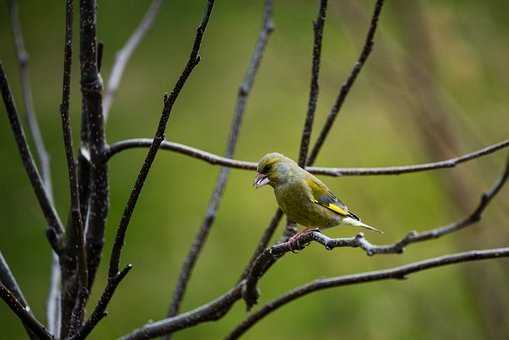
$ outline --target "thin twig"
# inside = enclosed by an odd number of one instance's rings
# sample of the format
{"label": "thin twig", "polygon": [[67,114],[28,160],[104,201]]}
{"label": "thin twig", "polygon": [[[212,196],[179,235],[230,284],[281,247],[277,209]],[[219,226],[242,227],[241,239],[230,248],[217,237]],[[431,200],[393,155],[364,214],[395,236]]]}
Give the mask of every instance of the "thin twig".
{"label": "thin twig", "polygon": [[78,259],[80,277],[82,286],[86,287],[88,283],[86,261],[86,255],[84,247],[82,215],[80,211],[79,188],[76,159],[74,158],[71,123],[69,112],[71,84],[72,55],[73,19],[73,0],[66,0],[66,13],[65,36],[63,80],[62,91],[62,101],[60,107],[64,146],[65,150],[68,171],[71,202],[71,216],[73,228],[73,232],[69,232],[69,246],[78,248],[73,251]]}
{"label": "thin twig", "polygon": [[288,303],[311,293],[330,288],[376,281],[392,279],[402,280],[414,273],[438,267],[464,262],[470,262],[505,257],[509,257],[509,248],[496,248],[498,249],[479,250],[475,250],[443,256],[383,270],[316,280],[294,289],[283,295],[271,301],[249,316],[234,329],[225,339],[230,340],[237,339],[249,329],[263,318],[274,311]]}
{"label": "thin twig", "polygon": [[224,315],[224,311],[229,309],[228,308],[241,298],[242,282],[241,282],[231,290],[214,300],[195,309],[188,312],[177,315],[177,316],[146,324],[142,327],[122,337],[123,340],[127,340],[148,339],[153,338],[174,332],[178,330],[185,329],[204,322],[216,320],[220,318]]}
{"label": "thin twig", "polygon": [[[452,168],[458,165],[496,152],[509,147],[509,139],[506,140],[460,156],[441,161],[411,165],[379,167],[359,167],[351,168],[319,167],[307,166],[305,169],[314,174],[319,175],[338,177],[341,176],[364,176],[387,175],[396,175],[448,168]],[[204,161],[212,165],[216,165],[244,170],[255,171],[258,163],[252,162],[225,158],[215,154],[182,144],[168,141],[163,141],[161,145],[161,149],[176,152],[197,159]],[[123,140],[111,144],[108,154],[109,158],[125,150],[136,148],[148,148],[151,144],[153,139],[145,138]]]}
{"label": "thin twig", "polygon": [[97,17],[96,9],[97,7],[96,0],[80,0],[80,47],[81,89],[84,104],[83,113],[88,119],[89,135],[89,148],[91,168],[90,177],[91,185],[89,215],[86,231],[86,238],[88,270],[88,289],[92,287],[100,261],[104,244],[104,233],[109,203],[107,163],[105,157],[107,146],[104,128],[104,121],[102,107],[102,81],[99,74],[97,46],[97,29],[96,25]]}
{"label": "thin twig", "polygon": [[310,89],[307,112],[301,139],[298,163],[301,167],[305,167],[307,158],[309,145],[312,132],[314,117],[319,94],[319,75],[321,58],[322,40],[327,8],[327,0],[320,0],[319,8],[316,19],[313,23],[314,38],[312,58],[312,65],[311,74]]}
{"label": "thin twig", "polygon": [[20,123],[19,118],[2,64],[0,61],[0,87],[6,111],[17,146],[26,172],[30,180],[42,211],[48,224],[48,238],[53,248],[56,252],[60,252],[60,237],[63,233],[63,227],[61,222],[45,188],[42,181],[27,143],[24,131]]}
{"label": "thin twig", "polygon": [[46,149],[42,135],[35,112],[33,103],[28,64],[29,62],[29,55],[26,51],[18,11],[16,0],[9,0],[8,3],[12,34],[14,38],[16,55],[19,67],[23,101],[26,115],[31,136],[34,143],[37,156],[39,160],[41,177],[50,200],[53,201],[53,196],[51,178],[51,174],[49,154]]}
{"label": "thin twig", "polygon": [[114,98],[116,94],[126,66],[134,52],[152,26],[161,6],[163,0],[153,0],[143,18],[133,33],[122,48],[117,52],[110,76],[107,83],[103,100],[103,113],[104,119],[106,122]]}
{"label": "thin twig", "polygon": [[1,251],[0,252],[0,281],[16,298],[24,307],[28,306],[27,302],[17,282],[6,261]]}
{"label": "thin twig", "polygon": [[22,304],[8,288],[0,281],[0,297],[18,317],[23,323],[27,327],[40,339],[53,339],[53,337],[46,329],[30,312],[30,308]]}
{"label": "thin twig", "polygon": [[[212,165],[216,165],[233,168],[249,170],[256,170],[257,163],[252,162],[235,160],[224,157],[186,145],[165,140],[161,144],[160,148],[163,150],[172,151],[198,159],[202,160]],[[108,158],[109,158],[123,151],[135,148],[149,148],[154,139],[146,138],[135,138],[119,141],[111,144],[108,153]]]}
{"label": "thin twig", "polygon": [[[65,38],[64,49],[62,100],[60,107],[64,146],[67,164],[69,180],[69,187],[71,199],[71,229],[68,233],[66,244],[66,251],[68,255],[76,259],[78,275],[80,289],[73,310],[74,315],[71,319],[75,321],[70,323],[75,329],[80,323],[82,319],[86,300],[88,293],[88,274],[86,252],[84,241],[84,235],[83,220],[81,215],[77,163],[74,157],[72,137],[72,131],[69,111],[70,101],[72,60],[73,14],[73,0],[66,0]],[[69,269],[71,272],[74,268]]]}
{"label": "thin twig", "polygon": [[509,156],[508,156],[504,170],[491,189],[482,194],[478,206],[467,216],[445,226],[434,228],[430,230],[421,232],[412,231],[398,242],[388,245],[373,245],[360,233],[354,237],[332,239],[317,231],[302,234],[295,242],[284,242],[273,246],[264,250],[254,261],[246,278],[246,284],[243,295],[248,310],[257,303],[258,295],[257,286],[258,282],[270,267],[285,254],[296,250],[295,244],[300,245],[299,250],[303,249],[312,241],[322,244],[328,250],[339,247],[346,247],[361,248],[370,256],[377,254],[401,254],[406,246],[410,244],[438,238],[445,235],[459,230],[474,224],[480,221],[483,213],[491,201],[505,184],[509,176]]}
{"label": "thin twig", "polygon": [[373,49],[374,43],[374,38],[382,9],[384,0],[377,0],[368,31],[361,53],[357,61],[354,65],[346,81],[341,87],[340,91],[327,117],[323,127],[308,158],[308,165],[313,164],[317,157],[319,152],[329,133],[340,110],[352,87]]}
{"label": "thin twig", "polygon": [[435,162],[412,165],[368,168],[329,168],[315,167],[312,171],[317,175],[340,176],[363,176],[386,175],[398,175],[432,170],[456,167],[458,165],[469,161],[498,151],[509,147],[509,139],[466,154],[461,156],[441,161]]}
{"label": "thin twig", "polygon": [[61,324],[61,285],[60,287],[61,273],[59,259],[58,255],[54,251],[52,254],[52,258],[50,282],[50,286],[47,301],[46,313],[47,317],[48,331],[52,334],[60,334]]}
{"label": "thin twig", "polygon": [[[233,157],[248,98],[253,86],[270,34],[273,30],[272,15],[273,0],[266,0],[264,8],[263,23],[261,30],[242,83],[239,87],[237,100],[231,124],[230,134],[224,158],[229,159]],[[228,167],[223,167],[220,171],[215,187],[209,201],[206,215],[202,224],[183,263],[167,316],[171,317],[177,314],[193,269],[214,222],[227,181],[230,170]],[[170,339],[169,333],[166,339]]]}
{"label": "thin twig", "polygon": [[[14,275],[11,271],[1,251],[0,252],[0,283],[4,285],[18,301],[27,311],[31,313],[31,310],[16,280]],[[24,328],[25,328],[30,339],[37,340],[37,338],[29,326],[23,323]]]}

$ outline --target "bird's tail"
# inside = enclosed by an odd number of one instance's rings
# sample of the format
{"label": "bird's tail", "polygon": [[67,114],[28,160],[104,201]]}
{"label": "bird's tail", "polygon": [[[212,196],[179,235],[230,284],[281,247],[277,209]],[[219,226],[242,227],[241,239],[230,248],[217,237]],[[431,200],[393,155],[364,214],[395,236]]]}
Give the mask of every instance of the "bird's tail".
{"label": "bird's tail", "polygon": [[383,231],[380,230],[364,223],[360,221],[360,220],[353,217],[347,217],[343,219],[342,218],[342,222],[349,225],[356,227],[360,227],[366,229],[379,233],[383,234]]}

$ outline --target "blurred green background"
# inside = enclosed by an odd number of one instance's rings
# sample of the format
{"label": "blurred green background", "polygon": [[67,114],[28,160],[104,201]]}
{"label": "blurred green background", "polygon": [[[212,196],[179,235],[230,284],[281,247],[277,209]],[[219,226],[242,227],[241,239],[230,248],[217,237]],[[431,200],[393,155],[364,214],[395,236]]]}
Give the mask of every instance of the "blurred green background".
{"label": "blurred green background", "polygon": [[[377,166],[410,164],[444,159],[481,148],[509,137],[507,57],[509,53],[508,1],[393,1],[385,3],[374,51],[347,100],[316,165],[324,166]],[[509,332],[508,260],[497,260],[438,269],[418,274],[403,282],[381,282],[329,290],[300,299],[266,318],[246,334],[244,339],[489,339],[506,339]],[[219,168],[188,157],[162,151],[154,164],[131,223],[122,260],[135,266],[118,290],[109,307],[110,314],[91,335],[93,339],[112,339],[165,315],[180,266],[201,223]],[[388,243],[397,240],[411,230],[432,228],[456,220],[477,204],[480,193],[491,185],[502,169],[506,150],[452,169],[401,176],[326,178],[328,185],[366,221],[386,231],[383,235],[368,234],[373,243]],[[276,0],[274,12],[275,32],[271,38],[248,105],[236,154],[238,159],[255,161],[267,151],[280,151],[296,159],[307,102],[311,61],[312,23],[318,1]],[[261,25],[262,1],[229,1],[217,1],[203,44],[202,61],[189,80],[174,109],[167,130],[168,139],[220,154],[224,151],[237,91]],[[165,1],[155,24],[128,65],[107,125],[107,141],[152,136],[161,111],[163,94],[171,88],[187,58],[195,28],[205,1]],[[298,254],[285,256],[261,281],[261,304],[311,279],[378,269],[461,250],[507,246],[509,239],[509,191],[506,187],[489,207],[481,223],[459,233],[408,248],[404,255],[368,257],[359,249],[337,249],[330,253],[315,244]],[[276,208],[271,189],[252,191],[252,172],[233,170],[215,224],[192,277],[183,306],[184,311],[211,300],[232,287]],[[0,119],[0,246],[36,315],[43,321],[49,281],[50,253],[44,233],[45,223],[23,169],[2,104]],[[64,6],[62,1],[19,1],[19,10],[28,52],[35,107],[51,159],[56,204],[61,215],[68,210],[69,195],[58,108],[61,96]],[[339,88],[360,52],[374,1],[330,0],[325,29],[319,99],[314,132],[319,130]],[[136,26],[150,1],[99,1],[98,35],[105,44],[103,78],[108,78],[114,56]],[[120,215],[146,151],[130,149],[110,161],[111,203],[104,260],[109,255],[111,243]],[[0,54],[22,113],[21,93],[6,4],[0,2]],[[222,338],[247,315],[240,301],[224,319],[179,332],[176,339],[215,339]],[[0,306],[0,339],[24,339],[24,329],[2,302]],[[73,81],[72,119],[77,137],[80,108],[77,49],[75,49]],[[103,260],[89,310],[105,284],[106,266]],[[329,236],[352,236],[356,231],[345,227],[328,231]]]}

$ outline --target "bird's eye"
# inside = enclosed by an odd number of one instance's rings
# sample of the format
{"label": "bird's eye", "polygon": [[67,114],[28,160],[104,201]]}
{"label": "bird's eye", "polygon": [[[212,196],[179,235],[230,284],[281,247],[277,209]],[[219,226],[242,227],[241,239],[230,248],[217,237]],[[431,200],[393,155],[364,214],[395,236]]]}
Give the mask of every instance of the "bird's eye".
{"label": "bird's eye", "polygon": [[271,165],[270,164],[266,164],[262,169],[262,173],[266,173],[265,174],[269,172],[271,168]]}

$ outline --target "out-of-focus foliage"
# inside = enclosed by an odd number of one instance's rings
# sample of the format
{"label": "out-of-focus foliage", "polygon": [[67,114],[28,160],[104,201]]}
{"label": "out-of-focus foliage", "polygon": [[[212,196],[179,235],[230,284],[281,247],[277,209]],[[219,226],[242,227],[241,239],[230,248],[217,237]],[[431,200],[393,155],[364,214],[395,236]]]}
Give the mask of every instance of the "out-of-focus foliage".
{"label": "out-of-focus foliage", "polygon": [[[374,52],[360,76],[316,164],[326,166],[376,166],[415,163],[464,153],[501,140],[509,136],[509,87],[507,63],[509,52],[509,4],[504,1],[388,1],[383,11]],[[509,332],[508,260],[498,260],[487,263],[450,267],[420,274],[404,282],[382,282],[331,290],[309,296],[273,314],[245,335],[245,339],[469,339],[496,338]],[[115,338],[148,321],[164,317],[182,260],[201,222],[218,169],[200,161],[164,151],[159,154],[144,189],[129,230],[123,260],[135,266],[111,302],[109,315],[92,335],[94,339]],[[275,28],[250,99],[235,158],[255,161],[267,151],[279,151],[296,158],[306,107],[311,64],[312,22],[316,11],[316,1],[275,1]],[[446,224],[462,215],[466,207],[475,207],[480,193],[492,183],[503,164],[503,152],[454,169],[392,177],[329,178],[324,180],[367,222],[384,230],[385,235],[368,234],[370,240],[377,243],[392,242],[411,230]],[[261,24],[262,1],[217,1],[202,50],[202,60],[186,86],[170,119],[167,138],[218,153],[223,152],[238,87]],[[166,1],[154,26],[131,60],[111,112],[107,128],[108,141],[152,135],[162,107],[162,96],[171,87],[184,64],[204,1]],[[330,253],[315,245],[281,260],[261,282],[261,304],[295,286],[313,279],[387,267],[459,250],[507,245],[509,238],[508,190],[504,190],[488,210],[481,224],[441,240],[411,246],[404,255],[368,257],[358,249],[337,249]],[[250,184],[253,173],[235,170],[231,175],[217,219],[189,286],[183,309],[188,310],[223,293],[233,285],[276,207],[270,190],[253,191]],[[36,315],[44,321],[51,255],[44,234],[44,221],[23,170],[2,106],[0,118],[0,246]],[[63,216],[68,208],[68,190],[58,108],[61,92],[64,10],[62,1],[19,1],[20,14],[30,60],[35,106],[51,158],[56,205]],[[338,90],[360,51],[374,1],[330,1],[325,30],[319,102],[314,132],[320,128]],[[99,1],[98,35],[105,45],[103,78],[107,78],[115,55],[137,24],[150,1],[109,1]],[[110,164],[111,202],[104,259],[109,255],[112,237],[145,152],[133,149],[115,157]],[[4,1],[0,5],[0,54],[22,112],[17,69]],[[178,334],[177,339],[221,339],[246,313],[240,303],[219,323],[204,324]],[[25,331],[4,305],[0,303],[0,339],[23,339]],[[76,41],[72,96],[72,117],[77,137],[80,108]],[[90,307],[106,282],[104,260]],[[348,237],[356,231],[349,228],[337,228],[328,234]]]}

